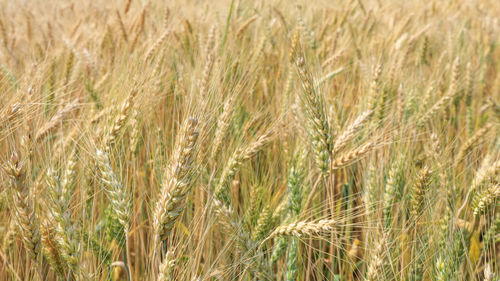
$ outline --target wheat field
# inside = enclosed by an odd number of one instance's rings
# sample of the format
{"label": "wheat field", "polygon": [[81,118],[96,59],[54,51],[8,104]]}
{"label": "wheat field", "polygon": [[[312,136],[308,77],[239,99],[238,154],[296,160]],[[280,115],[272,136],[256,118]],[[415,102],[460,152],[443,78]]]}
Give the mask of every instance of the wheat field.
{"label": "wheat field", "polygon": [[289,281],[422,280],[500,280],[500,3],[495,0],[436,0],[432,1],[364,0],[328,1],[156,0],[0,0],[0,280],[190,280],[285,280]]}

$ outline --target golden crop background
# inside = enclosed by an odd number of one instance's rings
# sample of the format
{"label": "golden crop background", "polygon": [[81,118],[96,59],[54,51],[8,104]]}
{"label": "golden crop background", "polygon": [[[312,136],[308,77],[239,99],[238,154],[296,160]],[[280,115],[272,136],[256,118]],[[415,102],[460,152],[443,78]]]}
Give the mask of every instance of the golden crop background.
{"label": "golden crop background", "polygon": [[0,7],[0,280],[429,280],[499,280],[500,217],[498,199],[500,195],[500,19],[500,4],[496,1],[300,1],[69,1],[3,1]]}

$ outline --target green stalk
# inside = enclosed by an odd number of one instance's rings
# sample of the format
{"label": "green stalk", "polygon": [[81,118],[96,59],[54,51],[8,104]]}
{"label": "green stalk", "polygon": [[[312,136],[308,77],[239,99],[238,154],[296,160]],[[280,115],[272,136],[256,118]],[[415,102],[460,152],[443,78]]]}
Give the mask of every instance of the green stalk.
{"label": "green stalk", "polygon": [[232,15],[234,3],[234,0],[232,0],[231,3],[228,16],[227,19],[225,29],[223,40],[221,46],[221,52],[224,48],[224,46],[226,42],[229,29],[229,26]]}

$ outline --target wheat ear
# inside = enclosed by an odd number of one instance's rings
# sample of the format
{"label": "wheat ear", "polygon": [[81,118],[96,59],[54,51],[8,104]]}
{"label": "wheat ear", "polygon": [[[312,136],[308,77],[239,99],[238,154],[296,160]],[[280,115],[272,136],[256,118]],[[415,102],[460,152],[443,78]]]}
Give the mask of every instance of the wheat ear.
{"label": "wheat ear", "polygon": [[36,132],[35,137],[35,141],[39,141],[46,137],[47,135],[59,126],[64,118],[76,108],[78,107],[78,99],[76,99],[69,103],[67,104],[61,109],[45,124]]}
{"label": "wheat ear", "polygon": [[79,247],[75,240],[75,225],[70,220],[71,215],[69,205],[69,194],[66,193],[65,186],[64,187],[53,169],[49,168],[47,171],[47,184],[50,197],[49,205],[49,214],[54,225],[53,229],[55,232],[55,238],[60,248],[60,255],[73,274],[78,272],[79,254]]}
{"label": "wheat ear", "polygon": [[412,206],[411,213],[415,218],[419,216],[422,212],[424,208],[424,198],[431,181],[431,172],[428,167],[424,167],[421,171],[413,187],[412,191],[411,206]]}
{"label": "wheat ear", "polygon": [[97,150],[96,155],[97,163],[102,177],[101,179],[106,186],[106,191],[111,203],[113,212],[117,219],[123,227],[125,229],[125,233],[128,233],[129,227],[130,216],[131,208],[131,204],[126,191],[122,186],[122,184],[117,177],[113,170],[107,153],[101,150]]}
{"label": "wheat ear", "polygon": [[26,171],[17,154],[13,153],[5,168],[4,169],[9,178],[13,193],[15,211],[17,226],[21,230],[22,240],[29,256],[34,260],[37,261],[41,250],[41,237],[39,229],[38,217],[36,215],[32,200],[30,197],[30,191],[26,182]]}
{"label": "wheat ear", "polygon": [[185,122],[183,135],[178,142],[178,148],[167,173],[167,177],[161,189],[161,193],[160,197],[156,203],[153,219],[154,230],[156,237],[164,241],[170,233],[173,227],[175,222],[185,207],[185,198],[191,187],[191,181],[194,176],[192,167],[198,136],[198,132],[197,128],[198,122],[196,118],[192,117]]}
{"label": "wheat ear", "polygon": [[441,111],[452,99],[456,96],[459,82],[460,74],[459,69],[460,65],[460,61],[457,57],[454,62],[452,69],[452,76],[449,88],[447,93],[430,109],[417,121],[418,125],[422,125],[429,121],[436,113]]}
{"label": "wheat ear", "polygon": [[486,126],[479,130],[464,143],[457,154],[456,160],[455,161],[455,165],[457,165],[464,160],[468,153],[472,150],[474,146],[478,144],[486,133],[492,128],[491,124],[487,124]]}
{"label": "wheat ear", "polygon": [[387,242],[387,237],[388,236],[384,235],[377,245],[375,249],[368,267],[365,279],[363,280],[367,281],[371,281],[378,280],[380,272],[381,271],[385,261],[385,249]]}
{"label": "wheat ear", "polygon": [[160,46],[165,42],[168,37],[169,33],[170,35],[170,30],[165,30],[159,38],[150,48],[146,53],[145,57],[146,59],[144,60],[148,61],[153,55]]}
{"label": "wheat ear", "polygon": [[58,244],[54,237],[56,233],[54,229],[48,222],[44,222],[41,226],[41,236],[43,249],[46,255],[50,265],[53,270],[57,273],[60,278],[64,279],[66,274],[66,269],[65,262],[62,258],[60,253],[60,249]]}
{"label": "wheat ear", "polygon": [[346,153],[332,162],[332,168],[335,169],[339,169],[351,164],[356,161],[370,151],[373,147],[374,146],[372,142],[369,142],[356,149]]}
{"label": "wheat ear", "polygon": [[334,143],[333,148],[332,154],[335,155],[345,147],[356,135],[359,131],[369,120],[372,115],[373,111],[367,110],[357,117],[336,139]]}
{"label": "wheat ear", "polygon": [[496,198],[500,197],[500,183],[499,185],[498,183],[493,185],[481,193],[479,193],[473,201],[473,207],[474,205],[473,211],[473,215],[478,216],[484,214],[487,209],[493,204]]}
{"label": "wheat ear", "polygon": [[338,221],[331,219],[325,219],[317,222],[309,222],[301,221],[292,223],[287,225],[283,225],[278,227],[270,234],[266,240],[271,239],[276,237],[287,236],[297,236],[295,237],[309,236],[321,233],[322,232],[330,232],[334,230],[334,228],[338,223]]}
{"label": "wheat ear", "polygon": [[328,121],[325,114],[323,101],[321,97],[314,87],[314,83],[311,75],[307,68],[305,60],[301,53],[300,55],[297,46],[296,49],[291,51],[295,54],[295,62],[298,76],[301,82],[303,90],[300,96],[302,101],[303,109],[307,117],[307,124],[313,150],[314,150],[316,163],[324,176],[327,174],[330,159],[332,142],[329,129]]}
{"label": "wheat ear", "polygon": [[137,90],[133,90],[129,95],[121,107],[118,115],[114,121],[104,140],[104,150],[109,151],[112,147],[115,142],[118,135],[121,129],[125,123],[128,118],[130,109],[133,105],[133,99],[137,94]]}
{"label": "wheat ear", "polygon": [[165,257],[161,263],[160,266],[160,270],[158,278],[158,281],[167,281],[174,280],[172,277],[173,272],[176,262],[174,255],[174,253],[170,251],[168,251],[165,255]]}

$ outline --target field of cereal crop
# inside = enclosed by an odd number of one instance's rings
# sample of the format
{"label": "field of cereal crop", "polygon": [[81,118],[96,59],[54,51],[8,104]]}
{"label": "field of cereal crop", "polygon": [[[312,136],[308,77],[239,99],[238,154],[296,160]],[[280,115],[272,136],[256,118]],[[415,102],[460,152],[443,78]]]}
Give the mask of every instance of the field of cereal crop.
{"label": "field of cereal crop", "polygon": [[389,280],[413,281],[500,280],[500,2],[493,0],[435,0],[431,1],[335,0],[286,1],[200,0],[0,0],[0,280],[39,280],[216,281],[220,280],[355,281]]}

